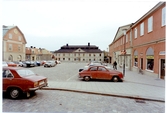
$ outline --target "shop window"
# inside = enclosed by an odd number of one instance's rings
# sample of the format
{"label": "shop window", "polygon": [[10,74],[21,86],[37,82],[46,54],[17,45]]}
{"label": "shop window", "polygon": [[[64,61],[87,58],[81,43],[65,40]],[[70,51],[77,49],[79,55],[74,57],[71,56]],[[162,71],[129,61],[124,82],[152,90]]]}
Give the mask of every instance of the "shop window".
{"label": "shop window", "polygon": [[153,70],[154,64],[154,59],[147,59],[147,69],[149,70]]}
{"label": "shop window", "polygon": [[147,69],[149,70],[153,70],[154,64],[154,50],[150,47],[149,47],[146,53],[146,57],[147,61],[146,64],[147,62],[146,66],[147,64]]}
{"label": "shop window", "polygon": [[138,67],[138,58],[134,58],[134,66]]}

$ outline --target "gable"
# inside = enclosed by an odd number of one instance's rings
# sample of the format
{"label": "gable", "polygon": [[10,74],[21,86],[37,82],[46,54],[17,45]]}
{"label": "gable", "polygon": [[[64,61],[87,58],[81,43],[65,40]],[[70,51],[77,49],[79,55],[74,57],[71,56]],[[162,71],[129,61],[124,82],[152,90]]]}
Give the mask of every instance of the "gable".
{"label": "gable", "polygon": [[[3,40],[9,40],[8,39],[8,35],[11,34],[11,35],[16,37],[21,39],[19,40],[22,41],[23,44],[26,44],[27,43],[23,33],[21,31],[17,26],[3,26]],[[16,40],[18,40],[17,38]],[[5,39],[5,38],[6,38],[7,39]]]}
{"label": "gable", "polygon": [[86,52],[80,48],[74,51],[75,52]]}

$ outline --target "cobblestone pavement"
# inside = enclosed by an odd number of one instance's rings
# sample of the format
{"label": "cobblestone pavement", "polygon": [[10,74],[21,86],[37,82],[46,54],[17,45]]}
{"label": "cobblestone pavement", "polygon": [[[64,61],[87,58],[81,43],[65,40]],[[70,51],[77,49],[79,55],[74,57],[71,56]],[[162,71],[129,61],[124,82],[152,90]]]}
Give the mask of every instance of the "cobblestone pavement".
{"label": "cobblestone pavement", "polygon": [[3,112],[42,112],[46,113],[47,112],[68,113],[165,113],[165,103],[161,102],[146,101],[142,101],[136,102],[136,100],[132,99],[122,98],[107,96],[88,94],[80,93],[63,91],[51,90],[38,90],[35,95],[27,99],[12,100],[4,97],[3,100],[2,108]]}

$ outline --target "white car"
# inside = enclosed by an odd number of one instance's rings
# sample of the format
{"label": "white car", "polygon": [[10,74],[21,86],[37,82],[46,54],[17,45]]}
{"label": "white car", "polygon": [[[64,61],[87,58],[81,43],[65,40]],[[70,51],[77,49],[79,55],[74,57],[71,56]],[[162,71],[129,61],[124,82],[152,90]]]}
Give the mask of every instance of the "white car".
{"label": "white car", "polygon": [[8,66],[7,62],[3,61],[2,66],[5,67],[3,66]]}
{"label": "white car", "polygon": [[44,67],[52,67],[56,66],[56,62],[54,61],[46,61],[46,64],[45,62]]}
{"label": "white car", "polygon": [[101,62],[97,61],[94,61],[88,64],[89,65],[84,66],[84,68],[79,69],[79,73],[80,72],[83,70],[87,70],[89,67],[94,66],[103,66],[108,69],[110,69],[112,68],[106,65]]}

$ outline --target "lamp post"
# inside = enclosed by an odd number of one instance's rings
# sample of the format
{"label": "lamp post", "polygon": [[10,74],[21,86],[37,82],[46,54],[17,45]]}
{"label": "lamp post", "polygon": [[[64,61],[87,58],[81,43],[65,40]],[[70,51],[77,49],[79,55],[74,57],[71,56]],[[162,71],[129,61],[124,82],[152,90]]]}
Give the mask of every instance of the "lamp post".
{"label": "lamp post", "polygon": [[123,29],[124,35],[124,51],[123,52],[124,56],[123,65],[123,75],[125,78],[125,61],[126,49],[126,30],[128,29]]}

